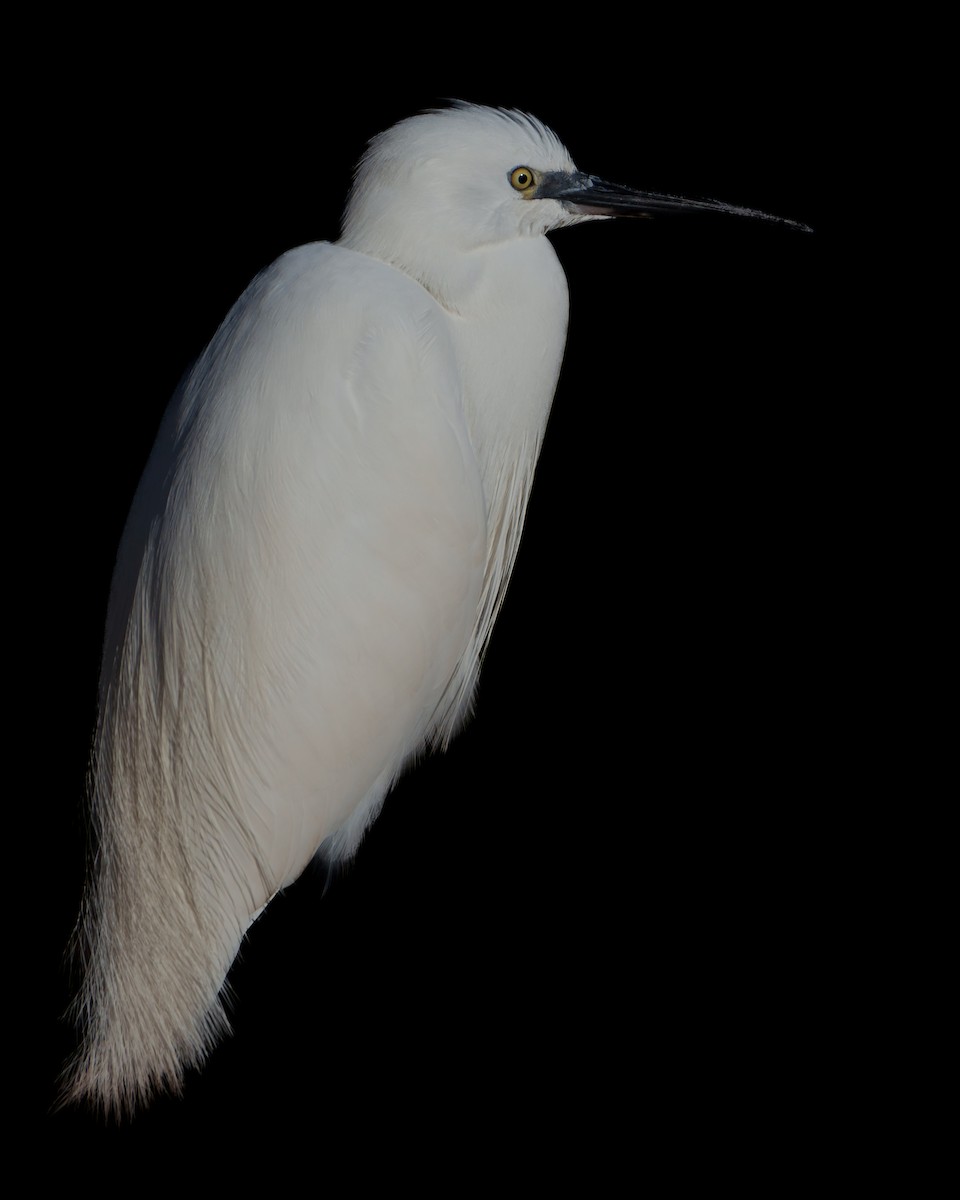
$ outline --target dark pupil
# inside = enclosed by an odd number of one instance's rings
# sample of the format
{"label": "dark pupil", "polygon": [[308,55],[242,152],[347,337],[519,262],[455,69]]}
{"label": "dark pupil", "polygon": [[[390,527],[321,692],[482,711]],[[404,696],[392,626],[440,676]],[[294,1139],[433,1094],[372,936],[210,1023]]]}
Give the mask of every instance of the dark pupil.
{"label": "dark pupil", "polygon": [[518,176],[518,182],[521,186],[525,186],[528,178],[526,173],[521,172]]}

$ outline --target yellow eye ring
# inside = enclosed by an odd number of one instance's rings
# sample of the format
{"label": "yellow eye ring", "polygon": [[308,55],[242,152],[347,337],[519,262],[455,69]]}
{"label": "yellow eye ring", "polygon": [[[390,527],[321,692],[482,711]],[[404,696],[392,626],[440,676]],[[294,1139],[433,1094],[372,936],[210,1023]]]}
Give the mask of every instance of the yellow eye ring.
{"label": "yellow eye ring", "polygon": [[531,168],[524,166],[518,166],[511,171],[509,175],[509,180],[512,186],[517,190],[522,192],[527,191],[535,185],[536,181],[535,174]]}

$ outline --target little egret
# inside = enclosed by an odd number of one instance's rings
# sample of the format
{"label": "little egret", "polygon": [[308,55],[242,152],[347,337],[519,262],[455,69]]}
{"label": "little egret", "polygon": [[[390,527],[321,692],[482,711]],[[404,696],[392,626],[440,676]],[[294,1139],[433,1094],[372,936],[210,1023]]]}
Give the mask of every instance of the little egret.
{"label": "little egret", "polygon": [[127,1113],[160,1089],[180,1090],[185,1069],[200,1063],[227,1026],[220,991],[248,927],[279,890],[293,882],[317,853],[333,864],[351,857],[398,775],[419,751],[446,745],[470,712],[480,664],[515,561],[538,454],[560,369],[567,324],[567,286],[546,233],[592,219],[712,210],[778,221],[755,211],[620,188],[578,170],[558,137],[536,119],[517,112],[460,104],[406,119],[370,142],[349,195],[340,240],[292,249],[258,276],[238,300],[170,404],[136,496],[120,547],[108,611],[89,793],[96,844],[77,934],[83,977],[76,1008],[81,1044],[66,1073],[64,1097]]}

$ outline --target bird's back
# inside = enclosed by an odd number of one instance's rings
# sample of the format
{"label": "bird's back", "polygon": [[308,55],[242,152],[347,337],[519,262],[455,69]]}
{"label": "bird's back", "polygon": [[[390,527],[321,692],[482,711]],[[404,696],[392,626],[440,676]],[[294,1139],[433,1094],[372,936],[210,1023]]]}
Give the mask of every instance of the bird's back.
{"label": "bird's back", "polygon": [[453,682],[473,631],[488,550],[479,467],[464,418],[459,367],[447,317],[421,287],[393,268],[340,247],[318,244],[291,251],[256,279],[231,312],[168,413],[124,535],[111,604],[94,766],[93,802],[102,851],[86,914],[87,975],[81,999],[88,1026],[72,1086],[109,1104],[131,1104],[159,1084],[177,1084],[184,1066],[199,1059],[224,1023],[217,994],[250,919],[277,890],[297,877],[323,841],[334,856],[352,852],[399,770],[439,725],[450,726],[470,697]]}

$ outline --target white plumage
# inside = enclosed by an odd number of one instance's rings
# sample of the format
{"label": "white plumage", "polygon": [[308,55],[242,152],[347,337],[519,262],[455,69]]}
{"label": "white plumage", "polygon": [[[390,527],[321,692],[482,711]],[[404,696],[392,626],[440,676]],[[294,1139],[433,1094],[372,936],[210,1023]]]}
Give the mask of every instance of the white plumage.
{"label": "white plumage", "polygon": [[241,296],[170,406],[136,497],[119,555],[108,617],[90,791],[98,843],[80,925],[84,979],[76,1007],[83,1041],[67,1073],[64,1095],[114,1111],[129,1111],[160,1088],[180,1088],[185,1068],[199,1063],[227,1024],[218,994],[251,920],[319,852],[340,861],[354,852],[397,775],[420,748],[446,743],[469,712],[481,660],[515,560],[534,470],[561,363],[567,320],[566,281],[544,232],[578,221],[680,206],[684,202],[619,190],[578,172],[558,139],[532,117],[463,105],[409,119],[374,140],[358,170],[339,241],[292,249],[261,274]]}
{"label": "white plumage", "polygon": [[84,981],[77,1006],[84,1037],[67,1091],[110,1109],[130,1109],[160,1087],[179,1087],[184,1068],[200,1062],[226,1024],[218,994],[249,922],[277,891],[297,878],[318,848],[335,860],[351,855],[406,760],[428,742],[446,743],[469,710],[481,657],[514,561],[536,459],[558,375],[566,327],[567,285],[543,229],[576,220],[554,200],[522,236],[530,205],[507,181],[509,169],[527,161],[544,170],[573,169],[560,144],[536,122],[474,107],[413,118],[376,140],[358,171],[340,243],[307,245],[284,255],[249,285],[198,362],[165,418],[124,534],[110,602],[92,776],[92,805],[99,845],[83,914]]}

